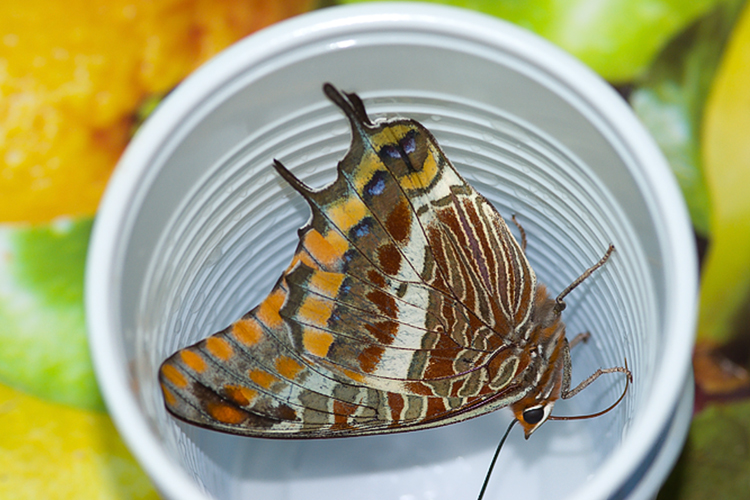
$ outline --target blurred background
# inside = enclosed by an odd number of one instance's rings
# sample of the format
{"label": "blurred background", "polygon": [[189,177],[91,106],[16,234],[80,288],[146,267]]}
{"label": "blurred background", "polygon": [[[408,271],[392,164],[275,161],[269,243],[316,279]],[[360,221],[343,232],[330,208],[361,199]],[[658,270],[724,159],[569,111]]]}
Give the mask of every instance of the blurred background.
{"label": "blurred background", "polygon": [[[250,33],[286,18],[337,3],[318,0],[34,0],[0,1],[0,499],[158,499],[157,494],[118,436],[99,393],[88,352],[83,304],[83,277],[89,236],[99,200],[121,153],[142,122],[172,88],[210,57]],[[510,21],[539,34],[584,61],[619,91],[660,145],[668,159],[689,207],[701,261],[701,286],[697,344],[695,348],[696,403],[689,438],[678,463],[661,492],[659,499],[750,499],[750,173],[750,7],[742,0],[457,0],[439,2],[478,10]]]}

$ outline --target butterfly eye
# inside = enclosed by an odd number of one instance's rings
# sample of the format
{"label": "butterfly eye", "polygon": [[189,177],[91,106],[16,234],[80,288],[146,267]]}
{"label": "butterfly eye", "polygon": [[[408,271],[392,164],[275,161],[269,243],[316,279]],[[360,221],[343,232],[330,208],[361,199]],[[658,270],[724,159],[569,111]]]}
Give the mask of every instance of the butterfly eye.
{"label": "butterfly eye", "polygon": [[543,419],[544,415],[544,409],[541,407],[532,408],[524,411],[523,418],[526,423],[530,425],[534,425],[538,423]]}

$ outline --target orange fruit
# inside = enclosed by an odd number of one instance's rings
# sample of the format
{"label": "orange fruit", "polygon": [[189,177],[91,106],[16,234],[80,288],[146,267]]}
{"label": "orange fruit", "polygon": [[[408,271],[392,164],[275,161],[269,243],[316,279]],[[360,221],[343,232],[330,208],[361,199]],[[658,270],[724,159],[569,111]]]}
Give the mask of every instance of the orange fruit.
{"label": "orange fruit", "polygon": [[129,138],[133,117],[141,102],[149,96],[167,91],[208,58],[240,38],[262,27],[310,8],[311,0],[295,0],[283,2],[216,0],[26,0],[18,2],[0,2],[0,166],[0,222],[47,222],[59,216],[93,215],[110,174]]}

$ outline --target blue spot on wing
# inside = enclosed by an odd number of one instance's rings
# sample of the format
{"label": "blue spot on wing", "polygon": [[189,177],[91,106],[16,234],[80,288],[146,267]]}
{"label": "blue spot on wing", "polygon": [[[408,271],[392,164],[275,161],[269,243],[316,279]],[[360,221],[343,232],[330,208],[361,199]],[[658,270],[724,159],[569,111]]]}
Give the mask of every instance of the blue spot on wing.
{"label": "blue spot on wing", "polygon": [[351,228],[349,232],[350,236],[356,239],[359,239],[364,237],[371,233],[374,220],[370,217],[364,217],[361,221]]}
{"label": "blue spot on wing", "polygon": [[384,192],[386,184],[386,177],[387,173],[382,170],[377,170],[370,180],[364,187],[364,194],[370,196],[376,196],[381,194]]}
{"label": "blue spot on wing", "polygon": [[343,257],[344,265],[347,266],[356,258],[360,254],[359,250],[353,248],[349,248],[344,254]]}
{"label": "blue spot on wing", "polygon": [[348,279],[346,279],[339,288],[338,293],[339,295],[343,295],[351,293],[352,286]]}
{"label": "blue spot on wing", "polygon": [[379,156],[383,159],[389,158],[392,159],[401,159],[401,153],[396,146],[391,144],[387,144],[382,147],[379,151]]}
{"label": "blue spot on wing", "polygon": [[413,130],[409,130],[406,134],[400,141],[400,145],[404,152],[408,155],[412,153],[416,150],[416,132]]}

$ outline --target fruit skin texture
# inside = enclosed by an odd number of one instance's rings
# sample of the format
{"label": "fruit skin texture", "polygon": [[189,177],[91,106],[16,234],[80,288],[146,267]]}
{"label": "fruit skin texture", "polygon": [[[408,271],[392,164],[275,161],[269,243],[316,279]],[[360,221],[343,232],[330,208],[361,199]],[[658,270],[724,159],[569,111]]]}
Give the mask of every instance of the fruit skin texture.
{"label": "fruit skin texture", "polygon": [[711,242],[703,270],[699,310],[698,343],[712,346],[727,344],[738,333],[747,335],[747,313],[750,302],[750,197],[747,190],[750,185],[750,143],[747,139],[747,132],[750,128],[750,93],[747,88],[750,77],[750,5],[746,5],[735,27],[714,80],[705,109],[702,133],[702,147],[704,168],[711,201]]}
{"label": "fruit skin texture", "polygon": [[110,500],[159,500],[158,495],[120,439],[109,417],[101,413],[77,409],[44,401],[0,384],[0,487],[0,498],[9,500],[24,499],[44,499],[67,500],[87,499]]}
{"label": "fruit skin texture", "polygon": [[[613,83],[623,83],[630,82],[644,71],[669,39],[716,4],[717,0],[521,0],[426,0],[431,2],[472,9],[510,21],[538,34],[579,58],[603,77]],[[370,0],[341,0],[345,3],[357,3]]]}
{"label": "fruit skin texture", "polygon": [[200,64],[237,40],[265,26],[312,8],[310,0],[106,0],[0,0],[0,345],[0,499],[39,499],[158,500],[158,495],[127,450],[106,413],[96,383],[86,341],[83,301],[84,264],[92,220],[110,174],[131,136],[143,105],[168,92]]}
{"label": "fruit skin texture", "polygon": [[311,7],[310,0],[279,2],[219,0],[26,0],[0,3],[0,343],[0,382],[44,398],[88,409],[105,410],[94,377],[87,346],[83,302],[83,274],[91,222],[107,180],[130,137],[138,112],[144,103],[170,90],[195,68],[222,49],[251,32]]}
{"label": "fruit skin texture", "polygon": [[166,92],[215,53],[253,31],[310,8],[311,0],[272,2],[260,0],[69,0],[62,2],[46,0],[0,1],[0,179],[0,222],[46,223],[59,216],[93,215],[110,174],[129,139],[134,116],[142,101],[149,96]]}
{"label": "fruit skin texture", "polygon": [[45,399],[86,409],[104,411],[104,405],[98,390],[87,344],[83,298],[84,267],[92,220],[88,218],[75,221],[61,221],[48,225],[9,227],[0,226],[0,333],[0,381]]}

